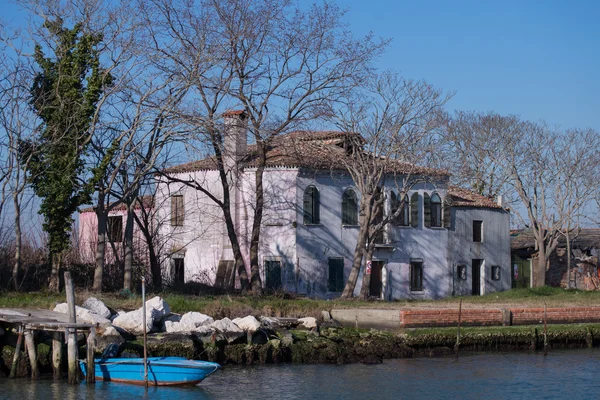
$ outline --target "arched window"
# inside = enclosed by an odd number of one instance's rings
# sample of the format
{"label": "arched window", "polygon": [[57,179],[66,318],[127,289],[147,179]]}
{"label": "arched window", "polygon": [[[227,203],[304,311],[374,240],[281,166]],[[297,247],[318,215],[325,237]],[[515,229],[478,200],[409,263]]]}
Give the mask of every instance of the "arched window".
{"label": "arched window", "polygon": [[320,209],[319,192],[317,188],[313,186],[308,186],[304,192],[303,206],[304,214],[304,224],[320,224]]}
{"label": "arched window", "polygon": [[356,194],[353,189],[349,188],[344,191],[342,199],[342,225],[358,225],[358,205],[357,198]]}
{"label": "arched window", "polygon": [[410,205],[411,215],[410,222],[412,227],[418,228],[419,226],[419,194],[416,192],[411,195],[411,200]]}
{"label": "arched window", "polygon": [[402,210],[401,215],[400,213],[401,219],[400,224],[403,226],[409,226],[410,224],[410,206],[408,194],[404,196],[404,201],[402,205]]}
{"label": "arched window", "polygon": [[408,195],[404,195],[404,200],[401,205],[398,197],[393,190],[391,192],[391,211],[394,216],[400,206],[402,206],[402,209],[399,214],[394,220],[394,223],[401,226],[410,226],[410,205]]}
{"label": "arched window", "polygon": [[430,203],[431,211],[431,227],[442,227],[442,213],[441,206],[442,204],[440,196],[435,192],[431,197],[431,205]]}

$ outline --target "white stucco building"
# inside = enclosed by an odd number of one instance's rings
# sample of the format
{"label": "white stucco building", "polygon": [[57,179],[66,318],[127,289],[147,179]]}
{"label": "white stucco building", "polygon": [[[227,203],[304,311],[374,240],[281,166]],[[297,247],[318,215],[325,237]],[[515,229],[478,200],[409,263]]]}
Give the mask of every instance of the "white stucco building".
{"label": "white stucco building", "polygon": [[[266,287],[322,298],[339,296],[349,273],[357,236],[356,207],[360,194],[353,186],[353,181],[340,165],[339,158],[348,156],[343,146],[347,134],[340,132],[310,132],[302,131],[280,136],[267,153],[267,168],[264,174],[265,206],[260,245],[261,278]],[[463,189],[449,187],[449,177],[444,171],[422,168],[423,182],[411,188],[403,218],[388,227],[374,253],[370,291],[371,296],[388,300],[406,298],[439,298],[453,295],[482,294],[511,288],[509,213],[494,201]],[[157,218],[162,221],[159,233],[169,241],[170,254],[163,254],[166,273],[174,280],[215,282],[233,257],[221,209],[206,194],[182,183],[168,182],[164,179],[158,183],[156,196]],[[253,215],[255,166],[252,146],[247,146],[243,112],[226,113],[225,163],[232,185],[232,213],[249,276],[249,244]],[[169,168],[167,174],[180,180],[197,182],[219,200],[223,196],[214,157]],[[396,193],[394,180],[386,178],[384,186],[388,213]],[[362,280],[359,276],[358,293]]]}

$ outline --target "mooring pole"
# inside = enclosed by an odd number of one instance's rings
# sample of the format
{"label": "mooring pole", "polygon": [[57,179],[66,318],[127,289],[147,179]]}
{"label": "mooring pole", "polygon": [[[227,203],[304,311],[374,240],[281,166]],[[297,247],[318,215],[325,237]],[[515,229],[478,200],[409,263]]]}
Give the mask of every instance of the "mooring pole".
{"label": "mooring pole", "polygon": [[96,338],[96,327],[91,327],[88,334],[87,343],[87,367],[86,382],[89,384],[95,384],[95,364],[94,353]]}
{"label": "mooring pole", "polygon": [[460,341],[460,328],[461,324],[462,304],[462,299],[461,297],[459,304],[458,320],[457,329],[457,337],[455,347],[455,355],[457,359],[459,355]]}
{"label": "mooring pole", "polygon": [[31,372],[31,380],[35,380],[39,379],[39,371],[37,361],[37,355],[33,332],[29,329],[24,332],[25,342],[30,362]]}
{"label": "mooring pole", "polygon": [[143,275],[141,279],[142,283],[142,298],[143,304],[142,308],[143,316],[143,324],[142,328],[143,332],[143,336],[144,358],[144,378],[145,386],[148,386],[148,376],[147,353],[147,345],[146,322],[146,318],[145,283],[145,278]]}
{"label": "mooring pole", "polygon": [[548,304],[544,303],[544,355],[547,355],[547,348],[548,344],[547,333],[547,305]]}
{"label": "mooring pole", "polygon": [[[78,367],[77,329],[73,328],[67,328],[66,332],[68,332],[67,346],[68,368],[68,382],[71,384],[77,383],[79,374]],[[67,301],[69,320],[70,323],[76,323],[76,312],[74,286],[69,270],[64,273],[65,287]]]}
{"label": "mooring pole", "polygon": [[22,325],[19,325],[18,332],[18,337],[14,354],[10,373],[9,378],[15,378],[16,374],[17,367],[23,340],[23,329]]}
{"label": "mooring pole", "polygon": [[52,357],[53,373],[54,379],[60,379],[62,374],[61,375],[62,355],[62,345],[63,345],[61,336],[61,332],[56,331],[53,335],[52,348],[53,354],[52,352]]}

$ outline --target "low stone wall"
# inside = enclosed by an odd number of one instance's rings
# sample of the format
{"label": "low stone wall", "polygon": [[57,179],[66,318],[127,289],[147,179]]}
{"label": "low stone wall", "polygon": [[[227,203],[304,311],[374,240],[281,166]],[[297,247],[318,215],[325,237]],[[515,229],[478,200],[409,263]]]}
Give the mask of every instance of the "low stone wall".
{"label": "low stone wall", "polygon": [[[383,329],[392,330],[403,328],[434,327],[441,327],[456,326],[458,322],[458,309],[450,309],[400,310],[395,309],[335,309],[330,312],[332,317],[346,327]],[[461,313],[461,325],[468,326],[499,326],[522,325],[534,325],[543,323],[544,317],[544,308],[491,308],[489,309],[463,309]],[[600,307],[573,307],[569,308],[546,308],[546,320],[548,324],[585,323],[600,322]]]}

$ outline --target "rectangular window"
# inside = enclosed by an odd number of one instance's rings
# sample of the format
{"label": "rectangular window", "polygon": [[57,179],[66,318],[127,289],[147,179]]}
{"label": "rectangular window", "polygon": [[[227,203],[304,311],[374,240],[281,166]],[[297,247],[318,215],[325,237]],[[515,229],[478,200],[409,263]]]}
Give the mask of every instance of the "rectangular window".
{"label": "rectangular window", "polygon": [[109,216],[107,223],[107,232],[109,241],[115,243],[121,242],[123,239],[123,221],[122,216]]}
{"label": "rectangular window", "polygon": [[466,280],[467,278],[467,269],[466,265],[458,265],[457,268],[457,280]]}
{"label": "rectangular window", "polygon": [[281,289],[282,285],[282,279],[281,262],[274,260],[264,260],[265,272],[265,286],[267,290],[272,290],[272,291]]}
{"label": "rectangular window", "polygon": [[184,220],[184,199],[183,195],[172,195],[171,198],[171,226],[183,226]]}
{"label": "rectangular window", "polygon": [[492,266],[491,268],[492,276],[492,280],[497,281],[499,281],[501,278],[501,271],[500,266]]}
{"label": "rectangular window", "polygon": [[474,222],[473,220],[473,242],[482,242],[483,240],[483,221],[479,221],[475,220]]}
{"label": "rectangular window", "polygon": [[177,285],[181,285],[185,283],[184,265],[184,258],[180,256],[172,259],[172,269],[171,273],[172,283]]}
{"label": "rectangular window", "polygon": [[411,260],[410,265],[410,291],[423,291],[423,260]]}
{"label": "rectangular window", "polygon": [[328,287],[328,292],[342,292],[344,288],[344,258],[329,258],[329,264]]}

